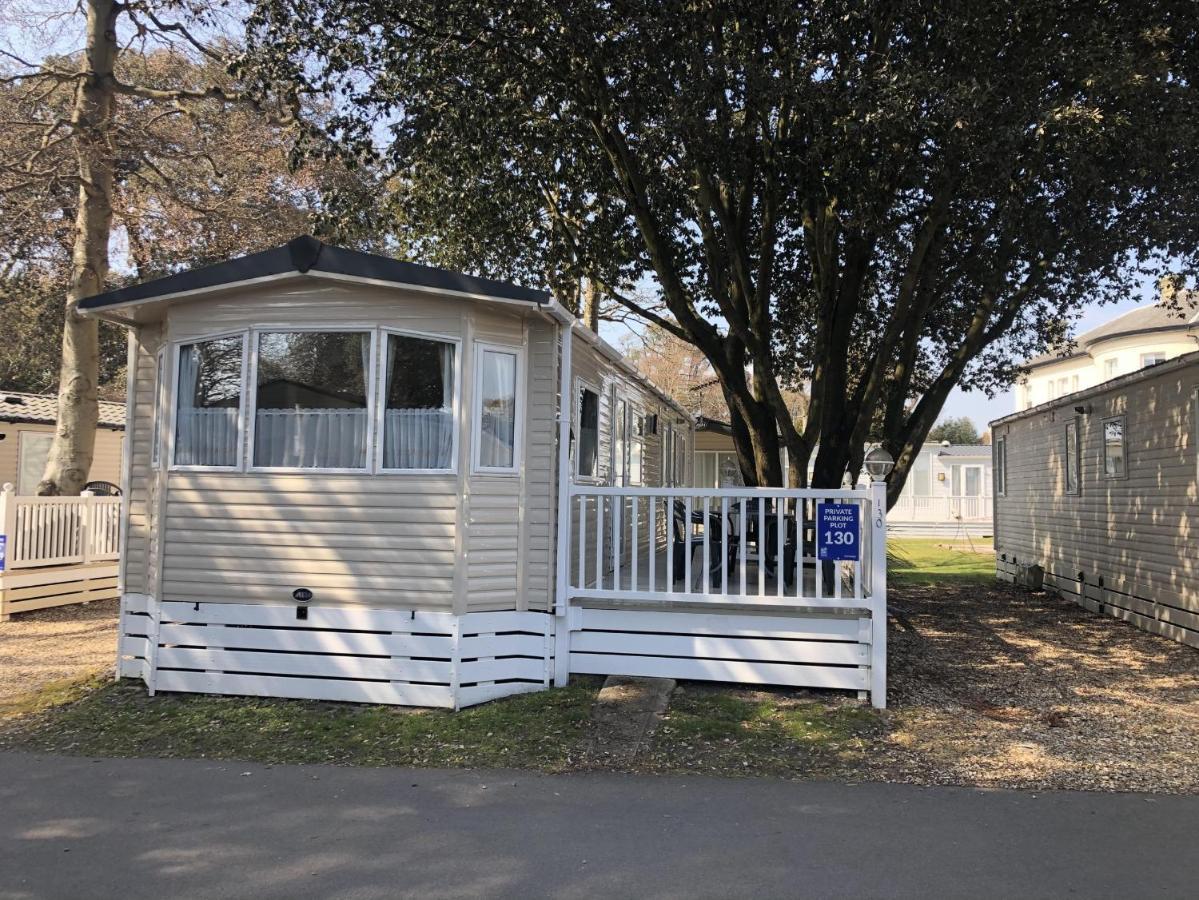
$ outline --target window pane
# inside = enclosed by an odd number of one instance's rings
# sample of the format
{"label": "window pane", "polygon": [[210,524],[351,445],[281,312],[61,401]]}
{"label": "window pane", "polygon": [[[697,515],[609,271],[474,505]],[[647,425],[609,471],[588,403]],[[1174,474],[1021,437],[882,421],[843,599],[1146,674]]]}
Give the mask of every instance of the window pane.
{"label": "window pane", "polygon": [[183,345],[180,349],[179,360],[174,461],[176,465],[234,466],[238,464],[238,423],[242,389],[242,366],[243,338],[238,336]]}
{"label": "window pane", "polygon": [[1074,494],[1079,492],[1079,474],[1077,469],[1078,453],[1077,424],[1072,422],[1066,425],[1065,459],[1066,489],[1068,493]]}
{"label": "window pane", "polygon": [[484,349],[480,374],[480,387],[481,421],[479,425],[479,466],[487,468],[515,468],[516,386],[516,354]]}
{"label": "window pane", "polygon": [[44,473],[53,437],[53,433],[38,433],[26,431],[19,433],[18,446],[19,454],[17,495],[34,495]]}
{"label": "window pane", "polygon": [[744,486],[742,475],[735,452],[720,452],[719,457],[719,488]]}
{"label": "window pane", "polygon": [[629,483],[633,485],[640,485],[643,479],[642,468],[644,441],[643,432],[643,417],[633,409],[630,415],[628,428],[629,460]]}
{"label": "window pane", "polygon": [[387,336],[387,349],[384,374],[385,406],[383,425],[383,469],[451,469],[453,464],[454,428],[455,346],[451,343],[392,334]]}
{"label": "window pane", "polygon": [[368,412],[365,382],[370,353],[369,333],[276,332],[259,335],[258,347],[254,450],[255,466],[348,469],[366,468]]}
{"label": "window pane", "polygon": [[615,477],[614,484],[622,487],[625,483],[627,450],[626,437],[626,427],[627,405],[625,401],[618,400],[615,407],[614,424],[614,441]]}
{"label": "window pane", "polygon": [[1103,426],[1105,447],[1104,457],[1105,461],[1105,475],[1109,477],[1122,477],[1125,469],[1124,448],[1124,424],[1123,419],[1116,419],[1105,422]]}
{"label": "window pane", "polygon": [[599,441],[598,416],[599,398],[595,391],[584,388],[580,394],[579,421],[578,472],[580,476],[593,477],[597,475],[598,452]]}
{"label": "window pane", "polygon": [[694,486],[704,488],[713,488],[718,487],[717,476],[717,454],[712,452],[702,452],[695,454],[693,480]]}

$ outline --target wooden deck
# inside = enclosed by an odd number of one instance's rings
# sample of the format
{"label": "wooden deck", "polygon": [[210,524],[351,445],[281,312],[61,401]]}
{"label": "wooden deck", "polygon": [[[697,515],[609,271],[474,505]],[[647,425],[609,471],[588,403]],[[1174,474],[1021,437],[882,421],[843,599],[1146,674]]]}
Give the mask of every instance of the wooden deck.
{"label": "wooden deck", "polygon": [[0,573],[0,622],[6,621],[14,614],[52,607],[110,599],[118,597],[117,584],[118,564],[115,560],[87,564],[78,564],[25,568]]}

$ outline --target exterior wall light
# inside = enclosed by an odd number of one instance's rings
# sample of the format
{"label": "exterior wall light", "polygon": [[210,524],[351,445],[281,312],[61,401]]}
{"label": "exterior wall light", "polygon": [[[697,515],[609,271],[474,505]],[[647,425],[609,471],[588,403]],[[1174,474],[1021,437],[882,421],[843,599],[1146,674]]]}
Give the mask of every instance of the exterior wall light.
{"label": "exterior wall light", "polygon": [[894,466],[894,460],[890,453],[880,447],[876,447],[868,452],[864,460],[865,468],[874,481],[883,481]]}

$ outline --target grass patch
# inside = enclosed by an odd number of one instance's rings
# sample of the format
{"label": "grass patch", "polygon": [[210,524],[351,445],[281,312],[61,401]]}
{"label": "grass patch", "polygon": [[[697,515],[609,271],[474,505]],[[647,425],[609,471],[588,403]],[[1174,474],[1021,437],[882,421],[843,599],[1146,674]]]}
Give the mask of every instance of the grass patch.
{"label": "grass patch", "polygon": [[995,577],[995,564],[990,540],[973,539],[975,546],[986,552],[973,552],[965,542],[956,542],[948,548],[945,541],[937,539],[909,539],[893,539],[888,542],[888,576],[891,583],[909,587],[934,587],[948,583],[959,585],[970,584],[993,584]]}
{"label": "grass patch", "polygon": [[795,777],[825,776],[844,770],[860,758],[869,737],[878,733],[883,723],[878,713],[852,699],[815,700],[784,691],[757,691],[690,684],[676,692],[667,717],[657,734],[647,767],[659,771],[768,775]]}
{"label": "grass patch", "polygon": [[143,756],[233,759],[266,763],[322,763],[375,766],[496,767],[530,768],[552,771],[568,768],[587,725],[599,682],[578,677],[569,687],[504,699],[457,712],[309,701],[164,693],[150,698],[139,682],[95,684],[66,706],[42,707],[42,714],[19,719],[0,730],[0,747],[123,758]]}
{"label": "grass patch", "polygon": [[46,683],[34,691],[23,693],[7,699],[0,699],[0,725],[6,721],[25,717],[76,701],[110,680],[102,675],[91,674],[85,676],[58,680]]}

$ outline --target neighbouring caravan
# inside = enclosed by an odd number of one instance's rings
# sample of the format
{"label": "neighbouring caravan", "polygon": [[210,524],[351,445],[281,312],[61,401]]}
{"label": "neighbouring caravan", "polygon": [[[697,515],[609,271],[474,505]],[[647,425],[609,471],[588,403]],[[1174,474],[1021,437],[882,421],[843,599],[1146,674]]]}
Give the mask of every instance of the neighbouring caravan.
{"label": "neighbouring caravan", "polygon": [[1042,570],[1045,585],[1095,611],[1119,617],[1141,628],[1199,647],[1199,353],[1191,353],[993,421],[996,558],[999,578],[1010,581],[1025,575],[1031,566]]}
{"label": "neighbouring caravan", "polygon": [[[0,485],[11,483],[19,496],[32,496],[44,472],[54,432],[58,409],[58,396],[0,391]],[[88,480],[119,484],[125,421],[125,407],[120,403],[100,401],[93,459]]]}
{"label": "neighbouring caravan", "polygon": [[[544,292],[298,239],[282,247],[88,298],[80,309],[130,328],[130,398],[119,673],[144,679],[150,689],[457,707],[565,681],[572,672],[637,674],[649,668],[695,677],[848,688],[884,701],[885,576],[873,579],[863,555],[817,576],[792,552],[796,498],[752,497],[717,522],[718,498],[691,496],[692,418]],[[824,498],[856,506],[864,537],[873,534],[869,491],[846,491]],[[731,570],[733,545],[740,539],[740,573]],[[726,584],[702,578],[720,564]]]}

